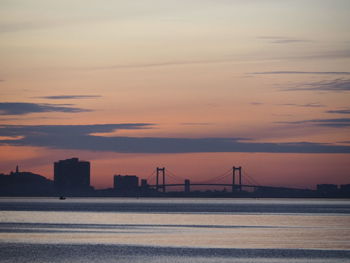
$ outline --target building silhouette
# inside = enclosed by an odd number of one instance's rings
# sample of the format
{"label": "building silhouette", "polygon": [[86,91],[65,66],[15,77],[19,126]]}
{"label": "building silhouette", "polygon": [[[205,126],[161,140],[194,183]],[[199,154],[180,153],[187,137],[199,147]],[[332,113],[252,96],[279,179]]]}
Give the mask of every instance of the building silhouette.
{"label": "building silhouette", "polygon": [[133,175],[114,175],[114,190],[121,192],[134,192],[138,191],[139,178],[137,176]]}
{"label": "building silhouette", "polygon": [[61,160],[54,163],[54,184],[56,191],[60,194],[80,194],[88,192],[93,189],[90,185],[90,162],[85,161],[81,161],[77,158],[70,158],[72,159]]}

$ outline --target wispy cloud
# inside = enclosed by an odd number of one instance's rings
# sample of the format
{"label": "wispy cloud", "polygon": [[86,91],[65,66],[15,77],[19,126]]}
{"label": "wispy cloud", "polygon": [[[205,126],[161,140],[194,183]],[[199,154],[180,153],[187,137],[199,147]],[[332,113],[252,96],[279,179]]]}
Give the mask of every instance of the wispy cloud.
{"label": "wispy cloud", "polygon": [[97,95],[56,95],[54,96],[49,96],[35,97],[38,98],[48,99],[57,100],[74,99],[83,99],[98,98],[103,96]]}
{"label": "wispy cloud", "polygon": [[148,68],[157,67],[178,66],[186,65],[201,64],[209,64],[224,63],[228,63],[237,61],[237,57],[236,59],[231,56],[230,57],[224,58],[213,59],[193,60],[179,60],[160,62],[143,63],[125,64],[120,64],[105,66],[87,67],[81,69],[88,70],[106,70],[136,68]]}
{"label": "wispy cloud", "polygon": [[311,40],[299,38],[295,38],[283,36],[261,36],[257,38],[263,40],[270,42],[269,43],[278,44],[282,44],[299,43],[308,42],[312,42]]}
{"label": "wispy cloud", "polygon": [[64,105],[60,104],[39,104],[35,103],[17,102],[0,102],[0,115],[21,115],[33,113],[52,112],[76,113],[91,111],[87,109],[85,109],[67,106],[67,104]]}
{"label": "wispy cloud", "polygon": [[199,122],[189,122],[185,123],[181,123],[181,125],[188,126],[205,126],[210,125],[213,123]]}
{"label": "wispy cloud", "polygon": [[[124,64],[117,64],[94,66],[90,66],[75,68],[69,68],[72,70],[86,70],[90,71],[128,69],[148,68],[159,67],[188,66],[187,65],[215,64],[226,63],[239,63],[243,61],[280,60],[298,60],[321,59],[345,59],[350,57],[350,49],[348,50],[334,50],[318,52],[312,52],[305,54],[297,54],[285,56],[286,55],[272,54],[267,55],[265,54],[259,54],[252,56],[252,53],[240,54],[226,54],[216,58],[208,58],[188,60],[189,59],[182,59],[166,61],[152,61],[145,63],[137,63],[139,62]],[[257,72],[249,73],[245,76],[250,76],[256,74],[312,74],[335,75],[349,75],[350,72],[332,72],[292,71],[273,71],[269,72]]]}
{"label": "wispy cloud", "polygon": [[117,130],[140,129],[144,129],[149,128],[154,126],[154,124],[148,123],[123,123],[119,124],[104,124],[82,125],[0,125],[0,130],[2,135],[11,136],[21,134],[24,136],[36,135],[40,133],[48,135],[56,135],[54,134],[65,136],[72,134],[83,135],[88,135],[94,133],[107,133],[112,132]]}
{"label": "wispy cloud", "polygon": [[107,17],[99,18],[95,16],[89,16],[88,18],[78,17],[48,17],[44,18],[39,16],[31,19],[30,18],[23,21],[23,16],[21,22],[18,18],[16,22],[2,22],[0,25],[0,34],[5,33],[28,31],[57,28],[74,25],[80,25],[92,23],[98,21],[102,19],[108,19]]}
{"label": "wispy cloud", "polygon": [[341,110],[330,110],[326,111],[326,113],[337,114],[350,114],[350,109],[343,109]]}
{"label": "wispy cloud", "polygon": [[290,122],[279,122],[277,123],[290,124],[307,124],[319,126],[330,127],[337,128],[350,127],[350,118],[335,118],[333,119],[315,119],[305,120]]}
{"label": "wispy cloud", "polygon": [[265,71],[262,72],[255,72],[249,73],[247,74],[258,75],[281,75],[285,74],[298,75],[350,75],[350,72],[344,71]]}
{"label": "wispy cloud", "polygon": [[[304,104],[290,103],[278,103],[280,104],[275,104],[273,105],[280,106],[287,106],[296,107],[300,107],[315,108],[326,107],[326,105],[318,103],[308,103]],[[252,102],[249,104],[256,106],[264,105],[264,103],[260,102]]]}
{"label": "wispy cloud", "polygon": [[63,25],[66,23],[55,21],[44,21],[46,22],[40,21],[35,21],[31,21],[12,23],[4,23],[0,24],[0,33],[16,32],[26,30],[34,30],[46,28],[51,28],[49,27]]}
{"label": "wispy cloud", "polygon": [[286,143],[262,143],[250,142],[241,138],[181,138],[147,137],[107,137],[91,134],[112,132],[116,130],[125,129],[139,129],[152,128],[153,124],[141,123],[133,123],[129,124],[80,125],[57,125],[35,126],[13,125],[4,125],[0,126],[0,136],[14,137],[18,137],[18,140],[0,140],[0,144],[20,146],[35,146],[62,149],[69,149],[99,151],[108,151],[126,153],[178,153],[201,152],[262,152],[285,153],[350,153],[350,146],[304,142]]}
{"label": "wispy cloud", "polygon": [[350,91],[350,79],[346,79],[342,78],[341,79],[327,80],[311,82],[307,82],[295,85],[292,87],[286,88],[282,90],[289,91],[313,91],[334,92],[343,92]]}
{"label": "wispy cloud", "polygon": [[[63,117],[55,117],[49,116],[51,117],[45,116],[37,116],[33,117],[33,116],[30,117],[26,115],[25,116],[23,115],[1,115],[5,117],[4,118],[0,117],[0,122],[4,123],[10,121],[14,121],[31,120],[66,120],[71,118]],[[17,116],[13,118],[6,117],[9,116]]]}
{"label": "wispy cloud", "polygon": [[255,106],[259,106],[265,104],[261,102],[251,102],[250,104]]}
{"label": "wispy cloud", "polygon": [[285,56],[276,56],[275,59],[292,60],[307,60],[314,59],[321,60],[342,59],[348,59],[350,56],[350,49],[344,49],[340,50],[335,50],[312,52],[308,53],[291,55]]}
{"label": "wispy cloud", "polygon": [[301,107],[308,107],[313,108],[326,107],[325,105],[318,103],[314,103],[302,104],[286,103],[284,104],[277,104],[275,105],[282,106],[286,106]]}

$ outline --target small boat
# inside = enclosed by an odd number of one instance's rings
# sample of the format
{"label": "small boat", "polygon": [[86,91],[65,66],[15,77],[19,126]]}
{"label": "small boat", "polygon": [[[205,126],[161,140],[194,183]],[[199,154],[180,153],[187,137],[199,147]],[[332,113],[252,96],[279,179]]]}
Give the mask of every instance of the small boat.
{"label": "small boat", "polygon": [[67,199],[63,196],[60,196],[59,199],[60,200],[64,200]]}

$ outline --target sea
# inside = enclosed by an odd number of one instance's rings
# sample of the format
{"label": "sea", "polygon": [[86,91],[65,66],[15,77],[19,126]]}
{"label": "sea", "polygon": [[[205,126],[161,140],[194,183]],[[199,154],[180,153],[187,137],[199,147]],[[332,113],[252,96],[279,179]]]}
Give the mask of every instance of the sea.
{"label": "sea", "polygon": [[0,262],[85,262],[114,262],[137,263],[141,262],[178,263],[188,262],[195,263],[232,262],[253,263],[262,262],[301,263],[308,262],[315,263],[350,262],[350,200],[310,199],[225,199],[165,198],[67,198],[63,201],[56,198],[0,198]]}

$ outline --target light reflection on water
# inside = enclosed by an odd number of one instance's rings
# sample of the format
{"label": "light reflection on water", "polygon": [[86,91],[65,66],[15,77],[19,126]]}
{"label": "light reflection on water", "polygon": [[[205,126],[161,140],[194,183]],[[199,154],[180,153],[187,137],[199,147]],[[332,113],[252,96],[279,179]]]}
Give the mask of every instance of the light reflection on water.
{"label": "light reflection on water", "polygon": [[[2,211],[1,216],[1,239],[13,242],[40,243],[77,243],[142,245],[165,246],[212,247],[233,248],[310,248],[333,249],[350,249],[350,219],[348,215],[315,216],[307,215],[242,215],[182,214],[160,214],[77,212],[48,212],[26,211]],[[6,226],[5,222],[13,223]]]}
{"label": "light reflection on water", "polygon": [[[4,207],[6,211],[0,211],[0,244],[33,244],[92,245],[144,246],[181,248],[278,249],[307,249],[350,250],[350,214],[345,212],[350,205],[348,200],[335,201],[323,200],[220,200],[168,199],[164,200],[156,199],[72,199],[61,202],[53,199],[4,199],[0,200],[0,208]],[[164,213],[164,205],[173,206],[183,204],[195,207],[199,204],[207,206],[242,206],[252,207],[252,213],[229,212],[225,213],[184,212],[178,213],[173,209],[171,213]],[[293,209],[298,202],[309,207],[334,206],[334,211],[330,213],[296,213]],[[292,205],[287,213],[265,213],[256,211],[256,206],[272,205],[276,206],[276,212],[279,206]],[[83,203],[85,210],[77,212],[70,208],[65,211],[60,208],[56,211],[48,211],[48,207],[53,209],[59,205],[64,205],[66,201],[78,206]],[[116,204],[133,204],[133,212],[118,211],[118,205],[113,213],[108,207],[108,213],[102,208]],[[190,262],[232,262],[223,258],[219,261],[200,256],[195,258]],[[165,262],[173,257],[168,255],[161,261],[162,255],[155,258],[148,258],[148,262]],[[45,211],[34,211],[39,206],[45,206]],[[140,258],[125,262],[145,262]],[[186,262],[177,258],[168,262]],[[256,262],[245,258],[238,262]],[[11,202],[16,203],[12,212],[10,208]],[[151,208],[147,213],[144,209],[145,205]],[[142,207],[142,212],[137,212],[138,206]],[[340,205],[343,212],[337,213]],[[306,262],[301,259],[292,262]],[[267,262],[275,262],[270,258]],[[101,208],[96,210],[96,205]],[[312,262],[312,257],[307,262]],[[283,262],[280,258],[277,262]],[[159,204],[163,206],[153,206]]]}

